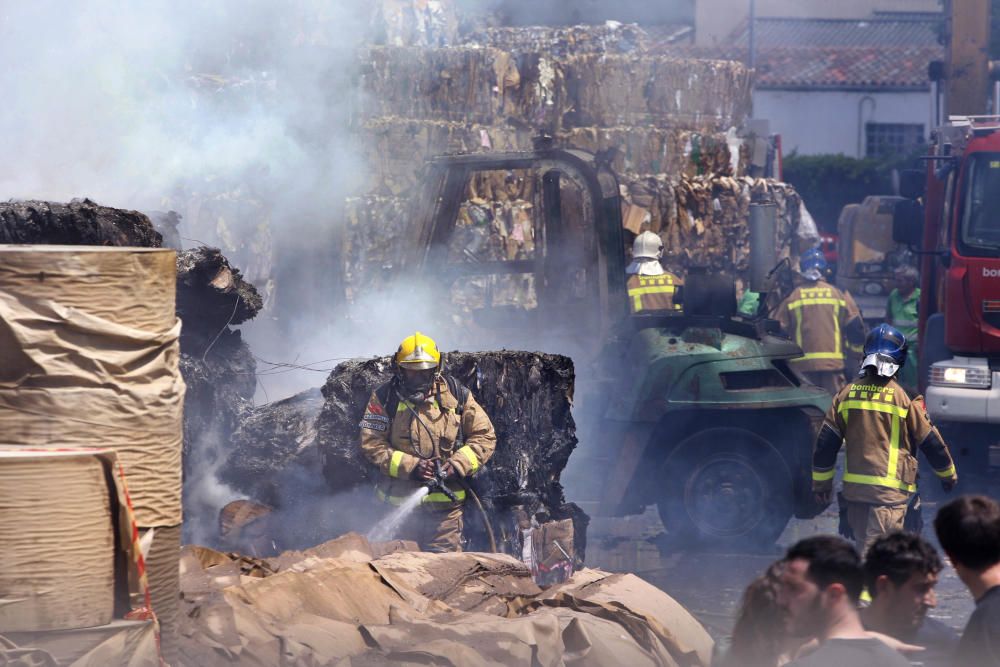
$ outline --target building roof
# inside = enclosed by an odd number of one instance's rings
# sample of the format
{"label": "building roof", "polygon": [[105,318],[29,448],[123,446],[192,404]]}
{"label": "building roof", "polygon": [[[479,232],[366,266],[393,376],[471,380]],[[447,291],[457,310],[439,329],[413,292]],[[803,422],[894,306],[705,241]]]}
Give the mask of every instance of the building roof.
{"label": "building roof", "polygon": [[[890,16],[886,14],[881,14],[869,19],[824,19],[760,18],[755,21],[755,39],[758,45],[772,47],[921,47],[942,48],[939,43],[940,15],[925,15],[911,14]],[[748,26],[746,22],[726,41],[735,46],[746,46],[749,40]]]}
{"label": "building roof", "polygon": [[[755,21],[756,67],[756,84],[758,88],[891,89],[923,90],[929,87],[927,68],[930,61],[945,59],[944,47],[937,42],[941,15],[913,13],[893,15],[883,13],[866,20],[763,18]],[[748,25],[746,21],[726,41],[723,47],[693,47],[652,40],[651,49],[666,55],[748,61]]]}

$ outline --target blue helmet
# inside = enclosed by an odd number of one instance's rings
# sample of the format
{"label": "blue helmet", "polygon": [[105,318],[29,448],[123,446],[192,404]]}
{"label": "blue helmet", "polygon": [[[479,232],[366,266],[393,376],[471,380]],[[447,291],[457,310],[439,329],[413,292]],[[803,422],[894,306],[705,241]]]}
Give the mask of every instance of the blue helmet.
{"label": "blue helmet", "polygon": [[905,337],[900,331],[888,324],[883,323],[868,333],[864,346],[864,359],[861,366],[862,373],[866,367],[873,367],[880,376],[891,377],[904,365],[907,355],[907,342]]}
{"label": "blue helmet", "polygon": [[825,271],[828,267],[824,254],[819,248],[813,248],[803,253],[800,259],[800,271],[804,274],[814,269],[820,272]]}

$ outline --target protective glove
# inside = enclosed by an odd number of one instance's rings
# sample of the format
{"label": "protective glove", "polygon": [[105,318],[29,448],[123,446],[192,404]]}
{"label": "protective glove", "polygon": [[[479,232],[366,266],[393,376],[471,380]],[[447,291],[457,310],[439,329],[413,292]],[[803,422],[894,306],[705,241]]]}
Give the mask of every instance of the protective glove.
{"label": "protective glove", "polygon": [[826,507],[830,505],[832,501],[832,491],[814,491],[814,498],[817,504],[822,507]]}
{"label": "protective glove", "polygon": [[941,481],[942,489],[946,492],[951,492],[957,484],[957,477],[953,477],[948,479],[942,479]]}
{"label": "protective glove", "polygon": [[435,461],[428,459],[421,459],[417,466],[413,469],[412,478],[422,481],[429,481],[433,479],[435,474]]}
{"label": "protective glove", "polygon": [[457,468],[449,461],[445,461],[441,466],[443,478],[447,480],[454,479],[459,476]]}

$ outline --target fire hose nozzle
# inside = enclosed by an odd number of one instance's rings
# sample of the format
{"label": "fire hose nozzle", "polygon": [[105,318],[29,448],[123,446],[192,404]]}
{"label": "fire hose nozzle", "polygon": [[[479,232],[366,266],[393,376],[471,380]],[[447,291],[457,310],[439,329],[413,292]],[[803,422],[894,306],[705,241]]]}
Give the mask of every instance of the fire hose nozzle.
{"label": "fire hose nozzle", "polygon": [[459,501],[458,497],[451,489],[446,486],[443,471],[439,460],[435,462],[435,474],[433,479],[428,481],[426,485],[429,491],[439,491],[445,495],[451,502],[456,503]]}

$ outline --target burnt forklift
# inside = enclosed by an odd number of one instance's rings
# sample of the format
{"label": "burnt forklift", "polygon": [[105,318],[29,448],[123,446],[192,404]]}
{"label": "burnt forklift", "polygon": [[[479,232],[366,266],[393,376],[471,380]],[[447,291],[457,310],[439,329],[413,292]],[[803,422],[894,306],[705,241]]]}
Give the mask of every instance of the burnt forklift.
{"label": "burnt forklift", "polygon": [[558,148],[542,137],[530,152],[445,155],[429,160],[425,188],[415,208],[417,238],[396,260],[407,285],[425,284],[463,311],[449,314],[447,324],[459,343],[482,349],[536,349],[572,356],[577,372],[574,413],[581,441],[563,478],[572,499],[592,514],[614,516],[641,512],[654,503],[671,538],[728,545],[772,545],[791,517],[812,518],[820,509],[812,500],[810,476],[812,442],[831,397],[798,376],[787,363],[802,350],[779,334],[776,321],[737,315],[734,282],[726,276],[689,274],[681,299],[683,314],[632,315],[627,301],[625,252],[619,184],[609,165],[611,156]]}

